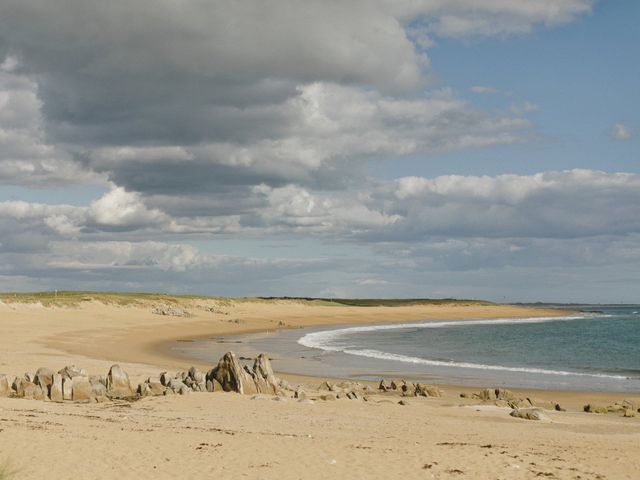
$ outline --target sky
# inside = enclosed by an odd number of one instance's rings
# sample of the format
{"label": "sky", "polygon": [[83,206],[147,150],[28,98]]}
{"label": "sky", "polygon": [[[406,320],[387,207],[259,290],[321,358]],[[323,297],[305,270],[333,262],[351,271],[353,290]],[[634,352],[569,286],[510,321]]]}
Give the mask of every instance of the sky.
{"label": "sky", "polygon": [[390,297],[456,297],[511,302],[640,302],[640,29],[640,2],[629,0],[307,0],[232,0],[0,0],[0,291],[117,290],[236,296]]}

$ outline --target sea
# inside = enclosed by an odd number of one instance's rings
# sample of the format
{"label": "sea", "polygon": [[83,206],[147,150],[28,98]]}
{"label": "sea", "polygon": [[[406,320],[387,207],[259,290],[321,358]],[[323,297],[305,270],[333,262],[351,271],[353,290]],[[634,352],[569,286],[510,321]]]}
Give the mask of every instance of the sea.
{"label": "sea", "polygon": [[640,392],[640,306],[623,306],[581,305],[579,311],[556,317],[512,318],[452,321],[431,321],[396,324],[346,325],[339,328],[317,328],[274,331],[229,338],[213,338],[173,347],[201,359],[214,360],[227,350],[234,350],[241,355],[252,356],[259,352],[267,352],[272,356],[275,369],[286,373],[373,380],[384,378],[402,378],[457,385],[502,386],[562,390]]}

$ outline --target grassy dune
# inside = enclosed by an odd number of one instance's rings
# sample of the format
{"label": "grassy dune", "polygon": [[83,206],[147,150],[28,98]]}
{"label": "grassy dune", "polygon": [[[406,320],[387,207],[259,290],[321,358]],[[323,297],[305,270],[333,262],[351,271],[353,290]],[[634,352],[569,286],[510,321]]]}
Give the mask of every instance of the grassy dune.
{"label": "grassy dune", "polygon": [[442,305],[448,304],[457,305],[491,305],[491,302],[479,300],[453,299],[427,299],[423,298],[407,299],[344,299],[304,297],[253,297],[231,298],[208,296],[186,295],[174,295],[159,293],[133,292],[102,292],[80,291],[16,293],[0,293],[0,301],[8,303],[39,303],[46,306],[74,306],[84,302],[96,301],[106,304],[113,304],[122,306],[155,303],[174,304],[178,305],[192,302],[196,300],[213,301],[220,303],[237,302],[235,303],[256,302],[287,301],[329,306],[333,305],[354,306],[366,307],[371,306],[387,306]]}

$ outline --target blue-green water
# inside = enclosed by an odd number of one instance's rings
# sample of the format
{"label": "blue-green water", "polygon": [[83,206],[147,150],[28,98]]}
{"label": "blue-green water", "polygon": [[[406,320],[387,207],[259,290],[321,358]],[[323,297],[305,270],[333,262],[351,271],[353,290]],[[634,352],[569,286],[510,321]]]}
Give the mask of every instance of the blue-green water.
{"label": "blue-green water", "polygon": [[587,313],[573,316],[550,318],[484,320],[447,322],[429,322],[399,325],[376,325],[311,332],[298,339],[301,345],[326,352],[339,353],[372,361],[396,371],[404,369],[409,373],[428,373],[454,381],[474,379],[510,384],[516,386],[631,391],[640,391],[640,306],[625,307],[595,307],[603,313]]}
{"label": "blue-green water", "polygon": [[[598,391],[640,392],[640,306],[618,307],[584,306],[585,313],[568,313],[566,317],[545,318],[418,322],[405,324],[347,325],[337,329],[315,328],[283,330],[247,334],[232,338],[209,338],[186,343],[177,341],[172,348],[179,354],[214,363],[230,348],[241,356],[252,357],[263,351],[272,357],[275,370],[280,372],[321,376],[365,379],[396,378],[418,379],[430,382],[480,386],[495,386]],[[598,310],[602,313],[592,313],[588,310]]]}

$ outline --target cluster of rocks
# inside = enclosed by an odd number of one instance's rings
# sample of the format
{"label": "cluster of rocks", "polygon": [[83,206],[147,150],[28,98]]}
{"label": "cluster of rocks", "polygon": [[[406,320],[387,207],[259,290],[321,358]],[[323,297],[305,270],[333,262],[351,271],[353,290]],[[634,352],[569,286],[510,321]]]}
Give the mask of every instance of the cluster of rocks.
{"label": "cluster of rocks", "polygon": [[152,313],[160,315],[168,316],[183,317],[189,317],[192,315],[187,310],[180,308],[176,306],[168,305],[157,305],[152,309]]}
{"label": "cluster of rocks", "polygon": [[212,392],[217,391],[236,392],[242,394],[261,394],[284,395],[286,391],[294,390],[287,382],[275,376],[268,357],[262,353],[255,359],[252,368],[243,366],[231,351],[222,357],[217,365],[205,374],[193,366],[187,371],[178,371],[173,376],[164,371],[158,378],[148,378],[133,389],[128,374],[118,365],[113,365],[106,376],[88,374],[86,370],[73,366],[67,366],[56,373],[48,368],[41,368],[33,375],[28,373],[12,380],[5,374],[0,374],[0,396],[57,401],[93,401],[100,402],[112,399],[135,399],[143,397],[176,394],[184,395],[193,392]]}
{"label": "cluster of rocks", "polygon": [[514,409],[537,409],[561,411],[566,411],[563,407],[556,402],[538,399],[531,397],[522,398],[518,397],[508,389],[500,388],[489,388],[481,390],[479,393],[460,393],[461,398],[479,399],[485,403],[491,403],[497,406],[504,407],[510,407]]}
{"label": "cluster of rocks", "polygon": [[27,373],[21,377],[17,377],[11,383],[8,376],[0,373],[0,396],[49,400],[58,402],[67,401],[103,401],[116,398],[129,398],[135,395],[126,372],[118,365],[112,365],[106,377],[99,375],[89,375],[84,369],[73,366],[67,366],[56,372],[44,367],[38,369],[34,375]]}
{"label": "cluster of rocks", "polygon": [[611,413],[620,414],[625,417],[635,417],[636,413],[640,413],[640,403],[632,400],[625,400],[627,399],[617,402],[612,405],[605,407],[592,404],[588,404],[584,406],[583,411],[589,413],[598,413],[602,414]]}
{"label": "cluster of rocks", "polygon": [[444,396],[444,392],[436,386],[419,383],[408,383],[404,380],[397,382],[394,380],[387,384],[386,380],[381,380],[378,389],[383,392],[392,391],[399,391],[402,396],[440,397]]}

